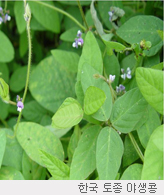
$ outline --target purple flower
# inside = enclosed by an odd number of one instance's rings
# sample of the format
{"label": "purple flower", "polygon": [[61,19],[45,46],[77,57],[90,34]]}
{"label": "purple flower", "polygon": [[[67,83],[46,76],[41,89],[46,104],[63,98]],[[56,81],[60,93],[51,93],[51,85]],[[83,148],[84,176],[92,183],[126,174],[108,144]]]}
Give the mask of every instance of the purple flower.
{"label": "purple flower", "polygon": [[0,13],[3,13],[3,9],[4,8],[0,7]]}
{"label": "purple flower", "polygon": [[108,12],[109,16],[109,21],[112,21],[113,12],[111,11]]}
{"label": "purple flower", "polygon": [[109,75],[109,79],[107,80],[110,84],[111,83],[115,80],[115,75]]}
{"label": "purple flower", "polygon": [[11,20],[11,16],[10,16],[7,14],[5,14],[4,22],[10,21]]}
{"label": "purple flower", "polygon": [[81,37],[82,33],[79,29],[77,33],[78,40],[76,37],[75,40],[72,45],[73,47],[78,48],[78,46],[82,46],[84,42],[82,38]]}
{"label": "purple flower", "polygon": [[18,101],[17,104],[17,111],[21,112],[24,107],[24,105],[22,101]]}
{"label": "purple flower", "polygon": [[125,85],[124,87],[121,83],[118,88],[118,86],[116,86],[116,92],[118,93],[125,92]]}
{"label": "purple flower", "polygon": [[81,38],[82,32],[79,30],[78,29],[77,36],[77,37]]}
{"label": "purple flower", "polygon": [[128,67],[126,71],[126,73],[124,73],[124,69],[121,69],[121,71],[123,74],[122,73],[121,78],[123,78],[125,81],[126,78],[131,79],[132,78],[131,73],[131,71],[129,67]]}

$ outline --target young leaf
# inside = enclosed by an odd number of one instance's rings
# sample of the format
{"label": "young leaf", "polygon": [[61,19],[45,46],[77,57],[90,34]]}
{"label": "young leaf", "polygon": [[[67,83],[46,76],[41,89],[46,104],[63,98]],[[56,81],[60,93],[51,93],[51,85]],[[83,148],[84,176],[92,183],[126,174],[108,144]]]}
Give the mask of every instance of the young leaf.
{"label": "young leaf", "polygon": [[152,46],[149,51],[145,51],[146,55],[151,56],[155,55],[161,48],[162,46],[162,41],[158,34],[157,30],[162,30],[163,28],[163,21],[156,17],[152,16],[144,16],[139,15],[131,18],[120,27],[117,31],[117,35],[121,38],[127,42],[131,44],[137,43],[141,43],[139,42],[144,39],[147,41],[150,41],[152,44]]}
{"label": "young leaf", "polygon": [[96,165],[100,181],[101,180],[113,180],[115,179],[118,172],[120,166],[124,148],[123,145],[123,143],[119,135],[114,129],[107,127],[106,127],[102,129],[98,137],[96,147]]}
{"label": "young leaf", "polygon": [[45,180],[46,176],[46,169],[35,162],[29,158],[25,152],[23,153],[22,162],[22,173],[25,179],[28,180]]}
{"label": "young leaf", "polygon": [[1,31],[0,32],[0,44],[1,42],[0,51],[0,62],[9,62],[13,60],[14,56],[14,50],[13,46],[7,36]]}
{"label": "young leaf", "polygon": [[142,118],[145,111],[148,105],[147,103],[140,92],[138,88],[135,88],[125,93],[122,97],[118,98],[114,104],[112,111],[111,118],[112,125],[119,131],[123,133],[127,133],[131,131],[135,130],[135,128],[140,119]]}
{"label": "young leaf", "polygon": [[4,154],[6,145],[6,136],[5,131],[1,130],[0,131],[0,169],[1,167],[1,166]]}
{"label": "young leaf", "polygon": [[146,100],[155,110],[161,114],[163,114],[163,83],[163,75],[164,75],[163,71],[151,69],[152,68],[146,68],[138,67],[136,71],[136,78],[138,86],[142,94]]}
{"label": "young leaf", "polygon": [[141,176],[141,180],[163,180],[163,151],[164,153],[163,145],[163,141],[164,125],[160,125],[162,126],[157,127],[154,131],[150,138],[145,151],[144,158],[144,162]]}
{"label": "young leaf", "polygon": [[12,167],[2,167],[0,170],[0,180],[24,180],[24,178],[21,172]]}
{"label": "young leaf", "polygon": [[117,53],[118,52],[123,51],[126,47],[120,43],[112,41],[106,41],[104,38],[103,40],[104,44],[105,44],[108,52],[109,49],[109,51],[114,49]]}
{"label": "young leaf", "polygon": [[69,178],[69,174],[70,170],[68,165],[67,165],[63,162],[54,156],[42,150],[40,150],[40,155],[42,160],[46,167],[49,171],[54,179],[59,180],[68,180]]}
{"label": "young leaf", "polygon": [[96,87],[92,86],[88,87],[85,93],[84,102],[84,110],[85,114],[90,115],[96,112],[103,104],[106,98],[105,92],[100,89]]}
{"label": "young leaf", "polygon": [[138,164],[133,164],[129,166],[123,173],[123,175],[122,175],[120,180],[141,180],[141,174],[143,166],[144,165]]}
{"label": "young leaf", "polygon": [[96,144],[97,138],[101,128],[101,126],[96,125],[94,126],[88,127],[88,128],[84,130],[84,132],[81,137],[78,144],[77,148],[75,150],[72,161],[70,169],[70,179],[73,180],[83,180],[87,178],[94,170],[96,167],[96,154],[95,156],[96,150]]}
{"label": "young leaf", "polygon": [[77,124],[82,120],[83,116],[83,111],[80,104],[75,99],[71,98],[67,98],[60,107],[54,115],[52,119],[52,126],[60,129],[64,128],[68,128],[73,126]]}
{"label": "young leaf", "polygon": [[60,141],[55,135],[46,128],[39,125],[35,123],[29,122],[21,122],[19,125],[17,132],[17,139],[20,144],[25,151],[28,156],[33,160],[42,166],[44,166],[44,165],[40,157],[39,150],[42,149],[47,152],[53,155],[62,160],[63,160],[64,156],[64,154],[61,142]]}
{"label": "young leaf", "polygon": [[0,98],[4,101],[8,101],[9,99],[9,87],[7,83],[1,78],[0,79]]}

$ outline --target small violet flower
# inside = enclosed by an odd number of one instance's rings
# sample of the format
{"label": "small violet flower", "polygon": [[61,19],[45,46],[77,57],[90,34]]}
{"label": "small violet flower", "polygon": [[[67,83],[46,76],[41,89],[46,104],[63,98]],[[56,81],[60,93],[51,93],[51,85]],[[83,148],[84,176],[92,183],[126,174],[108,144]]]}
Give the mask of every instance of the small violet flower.
{"label": "small violet flower", "polygon": [[17,94],[16,102],[17,100],[17,111],[21,112],[24,107],[24,105],[22,101],[22,97],[21,99]]}
{"label": "small violet flower", "polygon": [[109,79],[106,80],[110,83],[112,83],[115,79],[115,75],[109,75]]}
{"label": "small violet flower", "polygon": [[118,93],[125,92],[125,85],[124,87],[121,83],[119,86],[116,86],[116,92]]}
{"label": "small violet flower", "polygon": [[126,78],[131,79],[132,78],[131,73],[131,71],[129,67],[128,67],[125,74],[124,69],[121,69],[121,71],[123,74],[122,73],[121,78],[125,80]]}
{"label": "small violet flower", "polygon": [[112,21],[113,11],[110,11],[108,12],[109,16],[109,21]]}
{"label": "small violet flower", "polygon": [[11,16],[8,15],[9,11],[6,11],[4,14],[4,11],[2,7],[0,7],[0,16],[1,14],[0,19],[0,24],[5,23],[6,23],[6,22],[11,20]]}
{"label": "small violet flower", "polygon": [[83,40],[81,37],[82,36],[82,32],[79,30],[78,29],[77,36],[79,38],[75,38],[75,42],[73,42],[72,46],[76,48],[78,48],[78,46],[83,46],[84,41]]}

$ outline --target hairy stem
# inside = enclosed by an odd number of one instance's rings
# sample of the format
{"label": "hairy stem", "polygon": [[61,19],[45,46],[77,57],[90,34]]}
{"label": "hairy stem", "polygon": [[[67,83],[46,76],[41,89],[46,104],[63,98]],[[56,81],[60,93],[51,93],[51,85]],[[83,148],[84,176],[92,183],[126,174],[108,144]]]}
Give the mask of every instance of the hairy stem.
{"label": "hairy stem", "polygon": [[86,31],[86,28],[82,25],[80,24],[78,20],[77,20],[72,16],[68,13],[59,8],[56,7],[40,1],[34,1],[37,3],[45,6],[50,8],[51,9],[52,9],[58,12],[63,14],[64,15],[65,15],[71,19],[73,21],[82,29],[85,31]]}
{"label": "hairy stem", "polygon": [[133,133],[128,133],[130,139],[135,149],[139,156],[142,161],[143,163],[144,161],[144,157],[141,150],[140,149],[135,139],[132,134]]}
{"label": "hairy stem", "polygon": [[89,29],[89,27],[85,18],[85,16],[81,5],[79,0],[77,0],[78,6],[82,17],[85,24],[87,28],[88,31]]}

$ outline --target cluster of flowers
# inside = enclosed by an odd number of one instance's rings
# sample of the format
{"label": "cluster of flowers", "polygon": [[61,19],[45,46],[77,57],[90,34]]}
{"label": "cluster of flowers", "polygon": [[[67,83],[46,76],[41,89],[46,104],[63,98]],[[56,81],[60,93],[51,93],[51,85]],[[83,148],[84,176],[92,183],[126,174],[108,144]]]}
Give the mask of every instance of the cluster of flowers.
{"label": "cluster of flowers", "polygon": [[[125,92],[125,85],[124,87],[121,83],[119,86],[116,86],[116,90],[117,94],[120,94],[121,92]],[[115,78],[115,75],[109,75],[109,79],[106,80],[110,83],[114,82]]]}
{"label": "cluster of flowers", "polygon": [[4,23],[2,22],[6,23],[6,22],[11,20],[11,16],[9,16],[7,12],[5,14],[3,9],[4,8],[0,7],[0,24]]}
{"label": "cluster of flowers", "polygon": [[22,98],[21,98],[17,95],[16,99],[17,103],[17,111],[21,112],[24,107],[24,105],[22,101]]}
{"label": "cluster of flowers", "polygon": [[121,69],[122,74],[121,77],[122,78],[125,80],[126,78],[131,79],[132,77],[130,68],[128,67],[125,73],[124,69]]}
{"label": "cluster of flowers", "polygon": [[78,29],[77,36],[79,38],[75,38],[75,42],[73,42],[72,46],[76,48],[78,48],[78,46],[82,46],[84,42],[81,36],[82,36],[82,32],[79,30]]}

